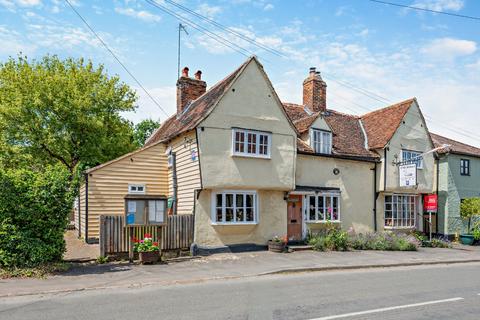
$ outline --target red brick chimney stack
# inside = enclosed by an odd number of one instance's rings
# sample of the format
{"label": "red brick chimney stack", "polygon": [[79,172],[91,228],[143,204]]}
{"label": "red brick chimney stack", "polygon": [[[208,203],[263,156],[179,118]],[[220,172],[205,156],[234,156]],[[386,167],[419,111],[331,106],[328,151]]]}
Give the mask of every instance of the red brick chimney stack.
{"label": "red brick chimney stack", "polygon": [[320,72],[316,71],[316,67],[311,67],[309,71],[309,75],[303,82],[303,104],[311,110],[315,112],[321,112],[326,111],[326,92],[327,86],[321,77]]}
{"label": "red brick chimney stack", "polygon": [[185,108],[191,101],[195,100],[206,92],[206,88],[207,86],[205,81],[201,80],[201,75],[202,73],[199,69],[195,74],[195,79],[189,77],[188,73],[190,68],[186,67],[182,71],[182,76],[178,79],[177,84],[177,116],[181,115]]}

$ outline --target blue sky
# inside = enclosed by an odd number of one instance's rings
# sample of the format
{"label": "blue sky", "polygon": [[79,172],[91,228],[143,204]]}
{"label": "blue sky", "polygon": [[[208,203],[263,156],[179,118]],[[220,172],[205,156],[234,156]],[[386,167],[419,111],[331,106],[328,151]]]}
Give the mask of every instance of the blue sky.
{"label": "blue sky", "polygon": [[[366,0],[319,0],[299,1],[253,0],[226,0],[208,1],[188,0],[176,1],[280,52],[287,57],[278,57],[234,36],[200,21],[165,2],[156,0],[161,4],[221,35],[259,57],[282,101],[301,103],[301,84],[311,65],[320,70],[328,85],[328,108],[348,113],[358,114],[415,96],[418,100],[426,116],[430,130],[480,147],[480,47],[480,21],[415,11],[373,3]],[[178,21],[142,0],[92,1],[70,0],[76,8],[169,114],[175,111],[175,84],[177,73],[177,31]],[[119,74],[123,81],[138,89],[137,85],[101,45],[63,0],[0,0],[0,61],[21,52],[34,59],[48,53],[62,56],[84,57],[106,65],[110,74]],[[182,66],[187,65],[193,72],[200,68],[209,86],[220,80],[244,61],[246,57],[218,43],[188,26],[189,35],[182,35]],[[480,16],[480,0],[391,0],[398,3],[471,16]],[[138,111],[124,115],[135,122],[145,118],[165,120],[166,116],[150,101],[142,91],[138,91]]]}

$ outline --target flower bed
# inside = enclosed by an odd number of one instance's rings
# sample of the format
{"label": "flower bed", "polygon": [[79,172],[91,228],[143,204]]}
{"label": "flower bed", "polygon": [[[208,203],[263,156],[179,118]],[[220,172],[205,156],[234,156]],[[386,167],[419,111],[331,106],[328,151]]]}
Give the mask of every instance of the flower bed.
{"label": "flower bed", "polygon": [[347,251],[352,249],[359,250],[375,250],[398,251],[416,251],[421,246],[421,242],[412,235],[402,234],[397,234],[390,232],[371,233],[361,234],[339,230],[332,226],[327,226],[327,228],[318,234],[310,236],[308,241],[309,245],[312,245],[313,249],[319,251]]}

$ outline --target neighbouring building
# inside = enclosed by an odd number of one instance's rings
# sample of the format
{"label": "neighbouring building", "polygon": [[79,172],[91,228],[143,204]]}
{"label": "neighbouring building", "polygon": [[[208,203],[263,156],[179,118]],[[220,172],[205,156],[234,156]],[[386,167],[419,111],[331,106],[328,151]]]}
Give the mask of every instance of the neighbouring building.
{"label": "neighbouring building", "polygon": [[431,133],[431,136],[436,146],[450,145],[439,152],[437,163],[438,169],[438,225],[437,227],[438,233],[450,236],[467,232],[468,222],[460,217],[460,204],[463,198],[480,197],[480,149],[439,135]]}
{"label": "neighbouring building", "polygon": [[[380,230],[424,230],[422,196],[436,192],[435,154],[430,152],[434,147],[417,100],[411,99],[359,116],[344,114],[327,107],[327,86],[319,73],[312,67],[303,84],[303,104],[282,103],[262,66],[255,57],[251,57],[232,73],[208,89],[199,70],[192,79],[186,67],[177,82],[177,112],[160,126],[133,157],[144,157],[143,161],[131,161],[129,155],[87,171],[88,185],[81,188],[88,193],[88,205],[82,204],[86,196],[81,194],[80,208],[88,208],[89,237],[99,237],[95,227],[98,214],[123,214],[121,205],[130,194],[129,186],[134,185],[155,196],[169,196],[170,214],[195,214],[194,242],[203,247],[220,247],[241,244],[265,245],[271,237],[287,235],[290,240],[302,240],[311,232],[315,232],[329,221],[345,229],[353,228],[357,232]],[[416,184],[400,188],[399,163],[416,163]],[[134,167],[139,162],[144,165]]]}
{"label": "neighbouring building", "polygon": [[[165,153],[165,144],[155,143],[85,171],[84,178],[79,191],[78,207],[75,211],[75,226],[79,236],[89,243],[98,242],[100,234],[100,215],[125,215],[125,209],[129,202],[135,203],[136,211],[141,212],[146,209],[158,207],[158,211],[164,209],[167,196],[169,192],[168,185],[168,178],[167,157]],[[142,221],[135,221],[141,224]]]}

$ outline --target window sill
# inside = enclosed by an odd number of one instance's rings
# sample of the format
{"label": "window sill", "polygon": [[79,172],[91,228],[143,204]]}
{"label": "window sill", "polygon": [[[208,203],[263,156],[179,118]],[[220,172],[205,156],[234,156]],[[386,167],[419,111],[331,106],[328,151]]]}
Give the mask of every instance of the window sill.
{"label": "window sill", "polygon": [[416,226],[412,226],[406,227],[407,226],[399,227],[394,227],[388,226],[384,226],[384,229],[389,230],[411,230],[416,228]]}
{"label": "window sill", "polygon": [[339,220],[323,220],[321,221],[305,221],[305,223],[310,224],[318,224],[335,223],[341,223],[341,221]]}
{"label": "window sill", "polygon": [[261,159],[270,160],[271,158],[271,156],[254,155],[246,154],[242,154],[234,153],[233,152],[232,157],[249,158]]}
{"label": "window sill", "polygon": [[212,222],[211,225],[216,226],[237,226],[254,225],[258,225],[258,222],[250,222],[232,223]]}

